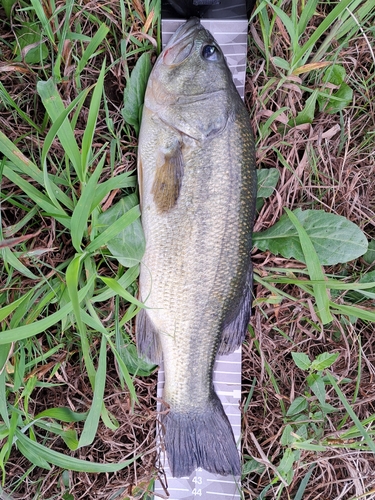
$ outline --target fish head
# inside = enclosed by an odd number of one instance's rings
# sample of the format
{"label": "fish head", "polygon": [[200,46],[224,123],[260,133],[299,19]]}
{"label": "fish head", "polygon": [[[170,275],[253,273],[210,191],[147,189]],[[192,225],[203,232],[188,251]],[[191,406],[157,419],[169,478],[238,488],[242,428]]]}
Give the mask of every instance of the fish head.
{"label": "fish head", "polygon": [[228,84],[232,81],[232,77],[220,47],[210,32],[203,27],[197,17],[190,19],[176,31],[160,55],[151,73],[149,85],[152,90],[152,98],[159,104],[171,104],[182,99],[188,99],[196,96],[209,95],[228,88]]}

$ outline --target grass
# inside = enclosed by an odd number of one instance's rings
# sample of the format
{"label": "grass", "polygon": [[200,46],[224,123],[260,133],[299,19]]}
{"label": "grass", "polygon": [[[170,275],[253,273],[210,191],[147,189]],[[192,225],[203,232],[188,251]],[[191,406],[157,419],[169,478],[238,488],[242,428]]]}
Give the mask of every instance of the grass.
{"label": "grass", "polygon": [[[150,66],[160,45],[159,2],[114,0],[106,3],[81,5],[78,1],[15,2],[2,0],[0,30],[0,139],[1,213],[0,344],[0,464],[3,489],[15,498],[49,499],[145,497],[155,476],[155,368],[139,361],[134,351],[133,318],[142,305],[136,300],[138,265],[143,246],[136,195],[136,154],[140,99]],[[375,62],[373,56],[375,9],[370,0],[286,2],[265,0],[258,2],[249,31],[250,36],[246,98],[256,132],[258,168],[263,169],[256,226],[257,235],[274,226],[286,211],[300,246],[298,259],[288,245],[254,251],[256,300],[243,360],[243,496],[247,499],[337,499],[374,498],[373,382],[374,264],[375,161],[374,154],[375,111],[373,105]],[[301,224],[297,209],[324,211],[354,222],[369,241],[369,251],[326,265],[308,226]],[[338,230],[334,221],[329,232]],[[330,248],[329,236],[323,246]]]}

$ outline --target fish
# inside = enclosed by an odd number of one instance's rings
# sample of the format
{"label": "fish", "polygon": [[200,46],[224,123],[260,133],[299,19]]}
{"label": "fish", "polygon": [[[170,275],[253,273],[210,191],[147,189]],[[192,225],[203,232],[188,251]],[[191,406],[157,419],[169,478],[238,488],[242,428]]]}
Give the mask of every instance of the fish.
{"label": "fish", "polygon": [[139,355],[155,364],[164,363],[165,379],[161,420],[165,449],[173,478],[188,476],[198,467],[219,475],[239,475],[241,470],[239,454],[231,426],[213,386],[213,371],[216,355],[234,352],[244,340],[251,312],[253,275],[251,257],[257,181],[255,159],[255,146],[248,112],[236,89],[222,51],[210,32],[203,27],[198,18],[191,18],[177,30],[158,58],[147,81],[138,146],[138,178],[142,223],[147,247],[140,266],[139,296],[144,305],[136,317],[136,340]]}

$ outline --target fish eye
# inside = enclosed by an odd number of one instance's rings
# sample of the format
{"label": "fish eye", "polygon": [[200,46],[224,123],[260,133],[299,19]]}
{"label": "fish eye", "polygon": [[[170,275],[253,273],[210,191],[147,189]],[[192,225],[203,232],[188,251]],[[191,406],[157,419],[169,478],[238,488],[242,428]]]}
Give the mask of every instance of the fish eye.
{"label": "fish eye", "polygon": [[202,54],[203,58],[208,60],[211,61],[217,61],[219,58],[219,53],[220,55],[218,48],[214,45],[204,45],[202,49]]}

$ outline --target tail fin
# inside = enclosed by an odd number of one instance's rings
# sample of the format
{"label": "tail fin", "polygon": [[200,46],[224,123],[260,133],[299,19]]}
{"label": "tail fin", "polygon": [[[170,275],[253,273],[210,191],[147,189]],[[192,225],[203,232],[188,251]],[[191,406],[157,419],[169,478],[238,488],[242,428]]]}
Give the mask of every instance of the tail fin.
{"label": "tail fin", "polygon": [[241,471],[239,455],[231,426],[217,395],[213,392],[207,407],[204,412],[177,412],[171,409],[163,418],[165,433],[164,439],[169,463],[173,477],[189,476],[198,466],[211,473],[223,475],[239,475]]}

